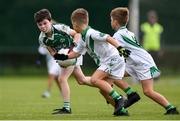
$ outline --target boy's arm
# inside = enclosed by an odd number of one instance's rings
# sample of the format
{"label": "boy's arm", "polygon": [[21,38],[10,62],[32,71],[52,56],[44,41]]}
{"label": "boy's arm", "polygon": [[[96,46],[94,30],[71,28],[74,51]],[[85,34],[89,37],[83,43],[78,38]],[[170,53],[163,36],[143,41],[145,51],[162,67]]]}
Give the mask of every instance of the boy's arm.
{"label": "boy's arm", "polygon": [[123,48],[117,40],[110,36],[108,36],[106,40],[106,41],[112,45],[116,48],[118,49],[116,50],[118,50],[120,55],[122,56],[122,54],[125,58],[129,57],[129,56],[131,52],[130,50]]}
{"label": "boy's arm", "polygon": [[75,33],[74,37],[74,41],[76,45],[77,44],[81,37],[81,34],[77,33]]}
{"label": "boy's arm", "polygon": [[81,55],[79,53],[72,51],[67,55],[63,54],[58,54],[57,52],[54,56],[55,60],[65,60],[79,57]]}
{"label": "boy's arm", "polygon": [[117,48],[120,46],[120,43],[112,37],[110,36],[108,36],[106,40],[106,41],[112,45]]}
{"label": "boy's arm", "polygon": [[79,41],[77,46],[72,49],[74,50],[72,50],[67,54],[69,55],[62,54],[58,54],[54,55],[54,58],[57,60],[65,60],[79,57],[81,55],[85,52],[85,48],[82,40],[81,39],[81,34],[76,34],[75,36],[75,40]]}
{"label": "boy's arm", "polygon": [[68,59],[76,58],[80,56],[81,54],[78,53],[74,51],[71,51],[68,55]]}
{"label": "boy's arm", "polygon": [[48,46],[47,49],[52,56],[54,57],[54,56],[57,52],[52,48]]}

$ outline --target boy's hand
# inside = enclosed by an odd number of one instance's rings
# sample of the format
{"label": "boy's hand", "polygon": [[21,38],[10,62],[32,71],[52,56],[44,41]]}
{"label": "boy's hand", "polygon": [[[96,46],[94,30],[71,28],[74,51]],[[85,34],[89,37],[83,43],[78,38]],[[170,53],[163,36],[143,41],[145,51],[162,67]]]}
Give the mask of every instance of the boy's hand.
{"label": "boy's hand", "polygon": [[67,60],[68,59],[68,55],[63,54],[59,54],[57,52],[54,56],[54,59],[57,60]]}
{"label": "boy's hand", "polygon": [[129,57],[129,56],[131,52],[131,51],[120,46],[116,49],[119,51],[120,56],[122,56],[122,54],[125,58]]}

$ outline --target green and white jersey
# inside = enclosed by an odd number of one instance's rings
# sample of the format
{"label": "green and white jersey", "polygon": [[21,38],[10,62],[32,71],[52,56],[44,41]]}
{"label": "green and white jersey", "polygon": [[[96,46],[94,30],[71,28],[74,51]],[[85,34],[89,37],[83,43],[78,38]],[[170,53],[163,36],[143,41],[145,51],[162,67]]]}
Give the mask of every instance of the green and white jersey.
{"label": "green and white jersey", "polygon": [[114,38],[120,42],[121,46],[131,51],[131,53],[129,57],[127,58],[127,62],[129,59],[129,63],[131,61],[135,62],[138,61],[136,62],[142,61],[146,63],[146,60],[149,64],[150,63],[154,64],[154,62],[150,54],[144,49],[142,47],[138,42],[135,37],[134,33],[133,33],[129,31],[128,30],[125,26],[121,27],[113,36],[113,38]]}
{"label": "green and white jersey", "polygon": [[[149,79],[154,76],[150,73],[155,70],[157,71],[155,72],[159,72],[155,63],[151,55],[144,49],[142,47],[135,38],[134,33],[130,32],[125,26],[123,27],[122,27],[113,35],[113,39],[114,38],[120,42],[121,46],[131,51],[131,52],[130,56],[126,59],[126,69],[131,75],[131,71],[135,71],[138,76],[137,78],[141,80]],[[145,69],[146,71],[147,74],[144,73]],[[148,70],[150,71],[148,73],[147,69]],[[154,71],[153,73],[155,74]]]}
{"label": "green and white jersey", "polygon": [[69,26],[62,24],[55,24],[57,25],[52,25],[52,30],[53,32],[52,37],[48,38],[50,37],[47,37],[45,33],[41,32],[39,37],[39,41],[40,45],[44,47],[49,47],[47,46],[54,48],[57,52],[61,49],[64,48],[68,48],[72,45],[73,41],[73,39],[70,35],[71,30]]}
{"label": "green and white jersey", "polygon": [[88,27],[80,34],[82,35],[81,39],[78,43],[77,48],[76,46],[73,50],[78,53],[83,54],[87,51],[89,55],[93,58],[95,62],[98,66],[102,64],[99,63],[103,63],[105,62],[112,57],[115,56],[119,55],[119,53],[116,48],[107,42],[106,40],[109,35],[107,34],[102,33],[90,27]]}

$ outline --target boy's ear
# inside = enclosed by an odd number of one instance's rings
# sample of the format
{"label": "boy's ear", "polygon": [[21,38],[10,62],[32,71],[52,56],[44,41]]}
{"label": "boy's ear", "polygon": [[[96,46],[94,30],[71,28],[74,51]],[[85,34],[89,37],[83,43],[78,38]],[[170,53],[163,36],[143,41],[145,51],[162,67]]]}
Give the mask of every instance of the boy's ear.
{"label": "boy's ear", "polygon": [[120,26],[119,22],[116,20],[114,20],[116,26]]}

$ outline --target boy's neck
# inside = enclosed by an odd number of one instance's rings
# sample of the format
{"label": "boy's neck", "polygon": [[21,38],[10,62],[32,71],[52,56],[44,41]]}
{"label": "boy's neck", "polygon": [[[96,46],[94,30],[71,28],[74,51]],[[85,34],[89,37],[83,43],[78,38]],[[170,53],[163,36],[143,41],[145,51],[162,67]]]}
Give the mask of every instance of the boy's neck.
{"label": "boy's neck", "polygon": [[52,27],[51,30],[48,32],[46,34],[47,37],[52,37],[53,31]]}
{"label": "boy's neck", "polygon": [[126,25],[121,25],[123,26],[119,25],[117,28],[117,30],[123,29],[126,28]]}
{"label": "boy's neck", "polygon": [[82,25],[81,28],[81,32],[79,33],[81,33],[89,27],[88,25]]}
{"label": "boy's neck", "polygon": [[85,36],[90,27],[91,26],[87,26],[81,33],[82,36]]}

